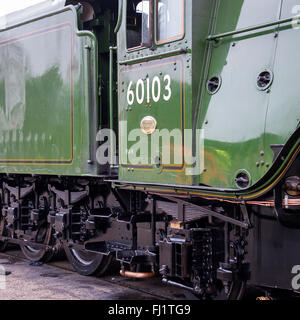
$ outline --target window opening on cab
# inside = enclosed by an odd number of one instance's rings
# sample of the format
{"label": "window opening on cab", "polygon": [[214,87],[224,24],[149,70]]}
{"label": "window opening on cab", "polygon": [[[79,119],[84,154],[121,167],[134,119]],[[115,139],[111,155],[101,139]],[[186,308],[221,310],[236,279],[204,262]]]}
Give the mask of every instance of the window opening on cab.
{"label": "window opening on cab", "polygon": [[177,40],[182,38],[184,34],[184,0],[157,0],[157,43],[162,43]]}
{"label": "window opening on cab", "polygon": [[151,14],[150,6],[151,0],[128,0],[127,5],[127,29],[126,33],[127,39],[127,49],[133,49],[141,47],[148,47],[151,45],[150,36],[150,28],[151,30],[150,21],[150,12]]}

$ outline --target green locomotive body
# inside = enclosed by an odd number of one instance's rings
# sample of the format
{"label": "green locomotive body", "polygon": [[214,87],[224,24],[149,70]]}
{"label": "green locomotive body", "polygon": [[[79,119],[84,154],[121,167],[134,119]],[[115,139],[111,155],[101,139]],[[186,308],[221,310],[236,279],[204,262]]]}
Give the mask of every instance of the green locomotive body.
{"label": "green locomotive body", "polygon": [[300,224],[299,121],[297,77],[299,64],[297,58],[300,4],[295,0],[120,0],[49,1],[43,6],[37,6],[7,16],[5,25],[0,25],[0,197],[1,203],[0,230],[0,249],[5,249],[7,243],[19,244],[26,257],[35,261],[47,261],[63,247],[74,268],[83,275],[104,274],[115,258],[121,265],[121,275],[135,277],[148,277],[159,273],[165,283],[181,287],[204,299],[241,299],[248,284],[276,298],[282,293],[299,297],[300,287],[296,280],[300,256],[297,249]]}
{"label": "green locomotive body", "polygon": [[[269,1],[265,3],[249,1],[214,2],[210,1],[186,1],[181,11],[179,8],[171,19],[177,19],[176,25],[183,27],[182,35],[162,41],[156,38],[150,48],[141,46],[130,50],[126,44],[126,1],[124,1],[122,25],[118,35],[119,69],[119,108],[120,120],[126,120],[129,129],[138,128],[144,116],[153,116],[157,122],[157,130],[167,129],[172,133],[172,129],[192,130],[193,143],[186,138],[186,146],[180,141],[179,146],[171,145],[171,154],[182,153],[181,162],[177,166],[165,165],[161,159],[156,163],[163,151],[164,146],[162,141],[155,152],[148,151],[148,161],[144,163],[136,156],[138,163],[127,164],[129,156],[124,149],[129,149],[128,137],[124,133],[120,139],[120,153],[125,155],[127,161],[120,159],[120,180],[126,181],[176,185],[181,185],[194,186],[209,186],[216,189],[227,189],[232,194],[246,188],[255,187],[252,193],[244,196],[257,196],[257,191],[261,192],[262,185],[276,179],[288,161],[282,166],[274,161],[279,149],[285,146],[298,127],[299,123],[299,113],[297,109],[297,87],[290,86],[284,93],[278,88],[284,88],[287,78],[294,79],[297,75],[297,67],[292,63],[286,66],[286,56],[290,57],[289,61],[296,61],[296,43],[297,31],[292,24],[280,24],[280,20],[290,18],[297,1]],[[197,152],[195,140],[197,129],[203,129],[204,147],[196,165],[198,174],[192,176],[187,174],[187,169],[192,166],[185,162],[184,151],[195,156]],[[154,25],[153,34],[157,37],[161,28],[157,4],[154,10]],[[161,96],[157,100],[157,84],[152,82],[155,76],[159,76]],[[296,141],[288,156],[289,160],[297,147]],[[136,84],[141,79],[146,83],[142,86]],[[172,94],[172,99],[166,101],[165,97]],[[176,1],[176,7],[180,8],[181,1]],[[147,77],[149,73],[150,89]]]}
{"label": "green locomotive body", "polygon": [[48,13],[43,16],[30,19],[1,32],[1,77],[0,81],[1,95],[1,148],[0,172],[5,173],[19,173],[83,175],[89,174],[94,175],[99,174],[99,168],[94,160],[96,145],[94,137],[99,125],[97,94],[97,40],[92,32],[79,32],[77,25],[77,11],[70,6],[54,13]]}

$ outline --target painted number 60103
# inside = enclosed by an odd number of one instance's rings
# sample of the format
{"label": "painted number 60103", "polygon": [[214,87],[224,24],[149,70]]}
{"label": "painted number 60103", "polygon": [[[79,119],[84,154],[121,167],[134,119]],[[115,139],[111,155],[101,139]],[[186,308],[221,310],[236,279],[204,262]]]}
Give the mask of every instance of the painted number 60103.
{"label": "painted number 60103", "polygon": [[164,101],[169,101],[172,95],[171,86],[171,79],[170,75],[166,74],[163,79],[163,91],[162,86],[160,78],[157,75],[153,78],[151,84],[149,78],[146,78],[146,83],[141,79],[138,80],[136,84],[135,91],[132,89],[133,85],[132,81],[129,82],[127,93],[127,103],[132,106],[136,98],[138,104],[144,103],[145,99],[148,104],[151,102],[151,97],[154,102],[158,102],[161,98],[161,94]]}

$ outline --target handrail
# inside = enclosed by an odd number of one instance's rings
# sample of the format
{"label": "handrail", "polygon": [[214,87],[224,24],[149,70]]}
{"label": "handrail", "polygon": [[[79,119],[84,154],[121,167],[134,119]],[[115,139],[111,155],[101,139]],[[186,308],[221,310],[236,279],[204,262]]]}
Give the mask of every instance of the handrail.
{"label": "handrail", "polygon": [[114,144],[113,127],[114,129],[113,120],[113,72],[114,62],[113,55],[115,50],[116,52],[117,48],[118,47],[111,47],[113,46],[109,47],[109,111],[110,131],[110,166],[113,167],[115,166],[114,159]]}
{"label": "handrail", "polygon": [[207,39],[208,41],[217,40],[221,38],[227,37],[247,32],[261,29],[277,25],[294,21],[300,20],[300,15],[296,16],[271,22],[269,23],[260,24],[258,25],[232,31],[219,34],[213,35],[208,36]]}
{"label": "handrail", "polygon": [[91,46],[87,45],[84,46],[85,52],[85,64],[84,62],[85,70],[85,79],[86,77],[85,84],[85,94],[86,104],[88,107],[89,115],[87,129],[88,127],[88,134],[89,140],[88,138],[89,144],[88,146],[89,150],[89,156],[87,160],[87,164],[92,164],[92,147],[91,143],[92,139],[91,134],[91,98],[91,85],[90,87],[91,79]]}
{"label": "handrail", "polygon": [[122,21],[123,11],[123,0],[119,0],[119,4],[117,5],[119,5],[118,16],[118,20],[116,26],[114,30],[114,33],[118,33],[118,32],[120,29]]}

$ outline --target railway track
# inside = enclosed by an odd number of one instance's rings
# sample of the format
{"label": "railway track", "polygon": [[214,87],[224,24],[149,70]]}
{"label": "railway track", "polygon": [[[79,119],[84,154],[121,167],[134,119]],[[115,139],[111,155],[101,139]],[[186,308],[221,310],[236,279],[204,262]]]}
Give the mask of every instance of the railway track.
{"label": "railway track", "polygon": [[[0,272],[3,265],[10,273],[7,290],[1,290],[1,272],[0,275],[0,300],[30,300],[34,299],[41,300],[114,300],[114,301],[123,300],[195,300],[195,298],[191,293],[179,288],[162,284],[160,277],[156,277],[148,279],[133,279],[120,276],[117,269],[112,271],[104,277],[82,276],[75,272],[73,268],[66,258],[62,257],[46,264],[35,264],[30,262],[17,247],[10,247],[4,253],[0,253]],[[258,291],[253,288],[248,288],[243,300],[255,300],[259,297],[263,297],[263,292]],[[47,287],[48,293],[36,295],[32,294],[33,290],[39,291],[41,287]],[[283,295],[274,300],[292,298],[293,297]],[[22,294],[19,294],[20,286],[24,286],[25,290]],[[300,300],[294,296],[293,299]],[[7,262],[2,265],[4,260]]]}
{"label": "railway track", "polygon": [[[63,258],[43,265],[33,264],[25,258],[21,251],[14,247],[8,249],[5,253],[0,253],[0,263],[5,260],[10,261],[6,268],[9,270],[13,269],[12,275],[17,272],[17,277],[16,282],[24,281],[24,284],[30,282],[38,287],[41,276],[45,282],[46,279],[46,286],[53,286],[53,297],[49,292],[49,297],[42,296],[43,299],[55,299],[57,290],[55,282],[51,284],[52,279],[58,280],[63,287],[64,281],[66,281],[66,287],[70,286],[77,290],[81,287],[83,290],[82,295],[84,295],[84,291],[90,287],[95,291],[95,299],[112,300],[181,300],[189,298],[186,294],[184,290],[170,286],[162,285],[160,277],[145,280],[125,278],[119,275],[117,269],[103,277],[87,277],[77,274],[67,260]],[[0,299],[14,299],[13,291],[6,297],[2,295],[0,289]],[[16,296],[16,299],[28,297],[28,293],[24,291],[24,297]],[[15,287],[13,276],[10,280],[10,286]],[[80,293],[71,299],[75,298],[83,299]],[[98,290],[104,291],[103,295],[97,293]],[[59,294],[59,299],[64,299],[63,294]],[[94,299],[90,293],[87,299]],[[65,298],[70,299],[69,293],[67,293]]]}

